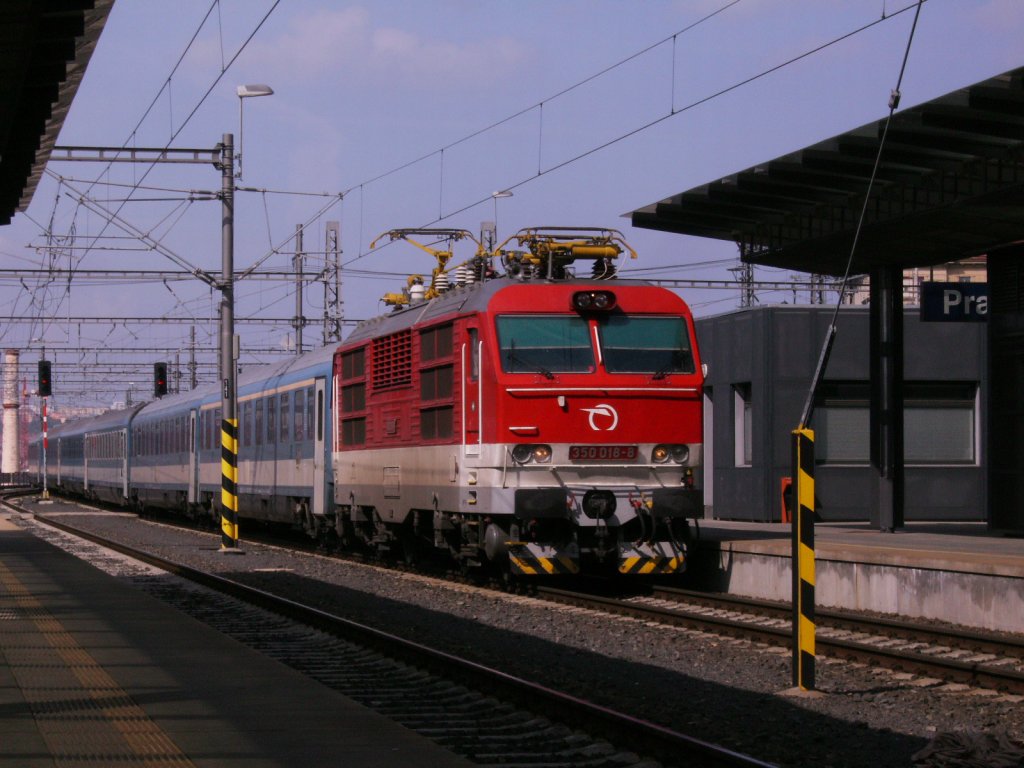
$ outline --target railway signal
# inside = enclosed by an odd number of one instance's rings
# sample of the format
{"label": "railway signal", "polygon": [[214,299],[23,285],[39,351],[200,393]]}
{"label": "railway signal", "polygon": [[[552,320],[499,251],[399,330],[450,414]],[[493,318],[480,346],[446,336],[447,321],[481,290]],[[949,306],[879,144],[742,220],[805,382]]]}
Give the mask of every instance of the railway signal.
{"label": "railway signal", "polygon": [[154,396],[158,398],[166,395],[168,391],[167,386],[167,363],[162,362],[154,363]]}
{"label": "railway signal", "polygon": [[47,360],[40,360],[38,363],[38,385],[37,392],[40,397],[50,397],[52,392],[51,385],[51,362]]}

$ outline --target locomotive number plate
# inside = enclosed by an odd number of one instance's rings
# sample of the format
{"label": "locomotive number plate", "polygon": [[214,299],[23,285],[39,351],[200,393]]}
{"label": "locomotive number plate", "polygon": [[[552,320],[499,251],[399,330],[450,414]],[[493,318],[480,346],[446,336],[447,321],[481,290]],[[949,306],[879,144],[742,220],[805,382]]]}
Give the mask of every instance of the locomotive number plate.
{"label": "locomotive number plate", "polygon": [[634,461],[639,453],[636,445],[571,445],[569,449],[569,460],[575,462],[629,461]]}

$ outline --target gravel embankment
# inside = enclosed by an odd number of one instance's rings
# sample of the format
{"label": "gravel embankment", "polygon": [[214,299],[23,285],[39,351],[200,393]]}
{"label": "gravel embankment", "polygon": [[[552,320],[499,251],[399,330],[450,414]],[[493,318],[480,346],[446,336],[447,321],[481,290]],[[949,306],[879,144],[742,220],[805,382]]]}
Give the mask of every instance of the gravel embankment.
{"label": "gravel embankment", "polygon": [[[502,670],[784,766],[835,766],[843,768],[989,766],[1023,766],[1019,742],[1024,741],[1024,699],[875,668],[818,658],[816,694],[793,695],[789,651],[685,630],[661,627],[472,587],[244,543],[244,557],[220,555],[218,537],[168,528],[124,515],[94,514],[69,517],[68,522],[194,567],[213,571],[420,642],[445,649]],[[915,763],[911,757],[930,745],[936,754]]]}

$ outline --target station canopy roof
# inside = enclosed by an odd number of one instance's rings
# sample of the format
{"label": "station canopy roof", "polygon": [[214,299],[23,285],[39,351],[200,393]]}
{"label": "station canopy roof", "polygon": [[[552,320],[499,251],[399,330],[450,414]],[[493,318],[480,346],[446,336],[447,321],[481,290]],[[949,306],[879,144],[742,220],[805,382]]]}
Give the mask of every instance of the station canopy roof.
{"label": "station canopy roof", "polygon": [[3,0],[0,12],[0,225],[8,224],[16,211],[27,209],[45,167],[114,0]]}
{"label": "station canopy roof", "polygon": [[[995,248],[1024,240],[1024,67],[896,113],[890,125],[851,271],[864,274],[874,265],[908,267],[933,265],[987,253]],[[639,209],[631,214],[633,226],[737,242],[744,261],[812,273],[843,275],[885,124],[884,119]]]}

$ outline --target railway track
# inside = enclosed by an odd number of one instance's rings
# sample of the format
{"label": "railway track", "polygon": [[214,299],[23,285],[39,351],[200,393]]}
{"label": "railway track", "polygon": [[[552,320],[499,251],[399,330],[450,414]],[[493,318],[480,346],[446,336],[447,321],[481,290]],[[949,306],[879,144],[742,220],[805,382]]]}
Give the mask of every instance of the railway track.
{"label": "railway track", "polygon": [[[209,573],[172,562],[21,509],[24,522],[34,527],[39,535],[121,577],[132,579],[140,589],[250,646],[297,669],[482,765],[533,765],[649,768],[655,759],[668,766],[766,766],[770,764],[457,657]],[[154,578],[154,568],[169,575]]]}
{"label": "railway track", "polygon": [[[817,611],[816,654],[883,666],[937,679],[1024,695],[1024,641],[1018,638],[832,611]],[[540,586],[536,596],[549,600],[654,622],[728,635],[773,645],[792,647],[791,608],[785,604],[661,587],[655,588],[651,594],[621,598]]]}

